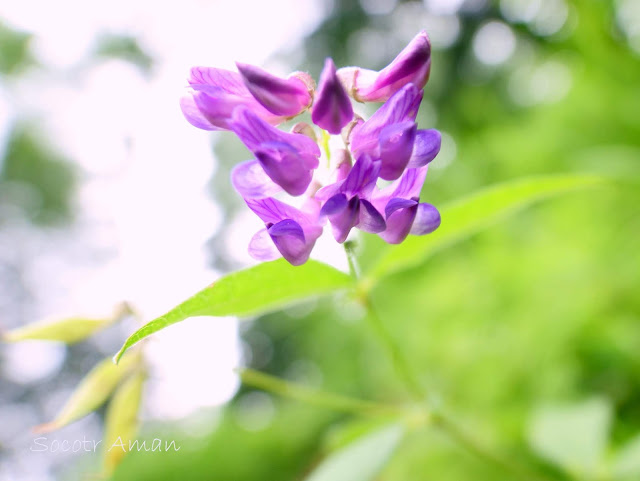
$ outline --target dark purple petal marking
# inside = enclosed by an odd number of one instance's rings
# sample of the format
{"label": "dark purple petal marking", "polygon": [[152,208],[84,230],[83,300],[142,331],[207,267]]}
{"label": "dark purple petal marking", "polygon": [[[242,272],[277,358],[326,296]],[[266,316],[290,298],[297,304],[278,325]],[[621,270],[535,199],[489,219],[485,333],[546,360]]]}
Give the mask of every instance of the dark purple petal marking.
{"label": "dark purple petal marking", "polygon": [[411,230],[411,235],[423,235],[431,233],[439,227],[441,222],[441,217],[439,212],[432,204],[426,203],[421,203],[418,207],[417,214]]}
{"label": "dark purple petal marking", "polygon": [[331,216],[339,213],[343,211],[348,205],[348,201],[346,195],[342,193],[338,193],[327,200],[324,204],[320,210],[320,216]]}
{"label": "dark purple petal marking", "polygon": [[439,152],[441,147],[441,136],[440,132],[434,129],[430,129],[426,130],[418,130],[416,136],[413,150],[408,165],[409,168],[415,168],[425,166],[435,158]]}
{"label": "dark purple petal marking", "polygon": [[341,132],[342,128],[350,122],[353,118],[353,110],[350,98],[336,75],[336,69],[332,60],[329,57],[325,62],[324,68],[321,74],[312,109],[312,121],[317,125],[326,130],[332,134],[337,134]]}
{"label": "dark purple petal marking", "polygon": [[386,224],[384,219],[381,215],[370,202],[364,199],[360,199],[359,219],[356,227],[366,232],[373,233],[380,233],[386,229]]}
{"label": "dark purple petal marking", "polygon": [[337,242],[342,243],[346,240],[352,228],[358,223],[359,219],[360,202],[358,197],[352,197],[347,204],[346,208],[329,217],[330,222],[332,226],[333,235]]}
{"label": "dark purple petal marking", "polygon": [[302,242],[305,242],[305,236],[302,227],[295,221],[291,219],[286,219],[279,222],[268,227],[267,230],[270,236],[292,236],[298,239]]}
{"label": "dark purple petal marking", "polygon": [[235,63],[248,90],[258,102],[273,114],[285,116],[294,116],[302,112],[311,102],[311,96],[306,86],[303,81],[297,78],[293,77],[286,79],[277,77],[255,66],[247,64]]}
{"label": "dark purple petal marking", "polygon": [[234,167],[231,173],[231,180],[234,187],[239,194],[245,198],[259,198],[270,197],[282,191],[281,187],[274,183],[266,173],[258,161],[254,160],[243,162]]}
{"label": "dark purple petal marking", "polygon": [[415,122],[411,121],[407,121],[385,126],[381,131],[379,137],[381,166],[380,171],[380,178],[387,180],[394,180],[400,177],[404,171],[408,163],[414,149],[414,143],[416,136],[417,126]]}

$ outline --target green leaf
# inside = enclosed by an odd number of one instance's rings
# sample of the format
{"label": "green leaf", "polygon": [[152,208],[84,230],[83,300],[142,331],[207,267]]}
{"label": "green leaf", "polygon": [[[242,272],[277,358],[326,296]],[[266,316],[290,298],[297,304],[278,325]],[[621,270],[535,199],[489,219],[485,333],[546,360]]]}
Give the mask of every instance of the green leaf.
{"label": "green leaf", "polygon": [[369,276],[368,282],[374,281],[390,274],[418,264],[440,249],[462,240],[485,228],[499,220],[515,213],[537,201],[577,189],[593,186],[602,182],[600,177],[584,175],[552,175],[516,180],[487,188],[442,208],[442,224],[434,233],[424,236],[410,236],[401,245],[389,247],[382,255]]}
{"label": "green leaf", "polygon": [[612,470],[615,479],[623,480],[640,478],[640,435],[637,435],[617,452],[613,461],[613,466]]}
{"label": "green leaf", "polygon": [[220,279],[177,306],[162,316],[151,321],[130,336],[121,349],[113,358],[117,362],[125,351],[136,343],[148,336],[173,324],[194,316],[227,316],[232,315],[242,317],[267,312],[297,301],[349,287],[352,283],[350,276],[328,265],[311,260],[301,266],[295,267],[290,265],[283,258],[275,261],[260,264],[253,267],[230,274]]}
{"label": "green leaf", "polygon": [[130,443],[133,442],[138,431],[138,412],[141,401],[144,384],[146,377],[144,373],[138,372],[133,375],[119,387],[109,405],[105,420],[105,441],[104,466],[105,474],[109,475],[113,472],[124,456],[129,450]]}
{"label": "green leaf", "polygon": [[396,423],[362,437],[331,455],[313,471],[306,481],[372,481],[376,476],[386,465],[404,435],[404,428]]}
{"label": "green leaf", "polygon": [[118,321],[132,313],[131,309],[125,302],[117,307],[113,316],[101,319],[94,319],[78,317],[70,318],[52,322],[47,321],[30,324],[4,333],[2,337],[3,341],[8,342],[15,342],[27,340],[46,340],[63,342],[69,344],[83,340],[91,335],[95,332],[108,326]]}
{"label": "green leaf", "polygon": [[51,431],[65,426],[95,410],[103,404],[124,377],[129,374],[132,370],[141,361],[139,352],[132,353],[124,357],[120,365],[116,365],[108,358],[103,360],[90,371],[80,383],[54,420],[48,423],[38,426],[34,430],[39,433]]}
{"label": "green leaf", "polygon": [[578,477],[594,477],[600,467],[603,460],[607,444],[612,414],[612,408],[610,402],[600,398],[593,398],[579,403],[568,405],[554,405],[542,407],[534,414],[529,431],[529,443],[537,454]]}

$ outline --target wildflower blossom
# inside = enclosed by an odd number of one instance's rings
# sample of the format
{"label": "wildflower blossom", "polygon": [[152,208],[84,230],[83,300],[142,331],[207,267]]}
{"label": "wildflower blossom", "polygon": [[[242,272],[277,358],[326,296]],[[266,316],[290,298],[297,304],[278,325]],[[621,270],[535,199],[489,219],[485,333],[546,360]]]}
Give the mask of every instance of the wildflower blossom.
{"label": "wildflower blossom", "polygon": [[[337,70],[331,58],[326,60],[317,88],[308,74],[296,73],[281,79],[255,66],[237,63],[238,72],[199,67],[192,70],[189,82],[192,92],[180,101],[183,112],[188,121],[197,127],[209,130],[232,130],[251,152],[254,158],[236,166],[231,173],[232,184],[251,210],[263,221],[265,227],[254,235],[249,244],[249,253],[258,260],[271,260],[281,256],[294,266],[305,263],[326,223],[330,224],[336,242],[344,243],[354,228],[377,235],[390,244],[402,243],[407,236],[428,234],[440,225],[440,214],[433,205],[420,201],[420,195],[430,163],[440,150],[441,138],[436,129],[418,129],[416,118],[430,70],[430,45],[426,32],[420,32],[390,64],[379,72],[352,67]],[[314,127],[305,123],[297,123],[288,133],[274,126],[308,109],[314,124],[330,134],[342,134],[346,148],[334,150],[328,160],[331,170],[331,181],[322,183],[319,172],[321,152]],[[349,96],[359,101],[386,101],[367,121],[355,115]],[[294,208],[293,197],[301,199]],[[383,187],[384,180],[393,182]]]}

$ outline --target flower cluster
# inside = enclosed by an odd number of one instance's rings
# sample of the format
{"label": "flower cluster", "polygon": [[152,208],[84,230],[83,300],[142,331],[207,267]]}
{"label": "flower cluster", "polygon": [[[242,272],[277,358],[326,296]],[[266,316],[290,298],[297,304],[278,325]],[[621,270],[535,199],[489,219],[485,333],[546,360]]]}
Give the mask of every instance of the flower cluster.
{"label": "flower cluster", "polygon": [[[240,164],[232,171],[232,183],[247,205],[264,222],[265,227],[255,234],[249,245],[249,253],[258,260],[271,260],[281,256],[294,265],[304,264],[326,222],[330,223],[336,242],[344,242],[353,228],[378,235],[388,243],[399,244],[410,234],[425,235],[440,225],[440,215],[434,206],[418,201],[429,163],[440,150],[441,137],[436,129],[417,129],[416,118],[430,70],[431,49],[427,33],[419,33],[388,66],[377,72],[356,67],[336,68],[332,60],[327,58],[317,86],[307,73],[296,72],[285,78],[276,77],[257,67],[237,63],[238,72],[202,67],[193,67],[189,80],[191,92],[181,100],[182,111],[189,122],[202,130],[232,130],[252,153],[255,158]],[[323,131],[323,138],[342,133],[343,145],[329,155],[329,171],[320,164],[321,152],[314,127],[301,121],[288,132],[278,130],[277,125],[302,113],[310,109],[312,122]],[[385,102],[367,121],[354,114],[351,98],[359,102]],[[323,173],[329,179],[322,183]]]}

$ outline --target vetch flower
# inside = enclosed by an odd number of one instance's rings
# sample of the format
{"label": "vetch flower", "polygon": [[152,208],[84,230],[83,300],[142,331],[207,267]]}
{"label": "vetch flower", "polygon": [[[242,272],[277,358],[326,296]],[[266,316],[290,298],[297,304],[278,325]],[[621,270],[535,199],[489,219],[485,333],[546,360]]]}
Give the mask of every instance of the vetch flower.
{"label": "vetch flower", "polygon": [[380,102],[385,101],[401,88],[410,82],[420,90],[425,86],[429,78],[431,63],[431,46],[428,36],[425,31],[420,31],[390,64],[379,72],[369,70],[358,67],[349,67],[338,69],[337,74],[349,94],[356,100],[362,102]]}
{"label": "vetch flower", "polygon": [[312,119],[314,123],[332,134],[337,134],[341,132],[342,128],[350,122],[353,118],[353,109],[347,93],[342,85],[336,75],[336,69],[332,59],[327,58],[321,75],[312,110]]}
{"label": "vetch flower", "polygon": [[295,196],[300,195],[305,192],[311,181],[314,169],[318,167],[318,158],[320,154],[319,145],[305,134],[287,133],[269,125],[249,109],[245,108],[239,108],[234,111],[232,119],[229,123],[230,127],[240,139],[254,154],[268,176],[278,185],[289,194]]}
{"label": "vetch flower", "polygon": [[401,178],[385,188],[374,192],[371,199],[373,206],[385,214],[386,229],[378,234],[387,242],[393,244],[399,244],[410,234],[423,235],[434,231],[440,224],[440,214],[433,205],[426,203],[419,203],[420,192],[424,183],[428,167],[407,169]]}
{"label": "vetch flower", "polygon": [[[192,125],[205,130],[229,130],[229,121],[235,108],[242,106],[249,108],[258,116],[270,124],[276,125],[301,112],[309,105],[311,96],[303,81],[297,78],[293,78],[286,80],[271,76],[269,80],[258,81],[259,75],[249,66],[242,66],[246,76],[228,70],[205,67],[193,67],[188,80],[192,92],[181,99],[181,106],[184,116]],[[270,81],[272,85],[280,85],[270,96],[264,94],[264,89],[259,88]],[[250,77],[252,81],[246,82],[245,77]],[[256,92],[256,98],[251,92]]]}
{"label": "vetch flower", "polygon": [[320,216],[328,218],[332,226],[334,237],[338,243],[342,243],[346,240],[352,228],[356,227],[366,232],[377,233],[384,231],[386,227],[384,219],[368,199],[376,184],[380,169],[380,162],[372,160],[365,154],[356,163],[343,181],[328,186],[317,192],[316,197],[321,200],[326,199],[320,211]]}
{"label": "vetch flower", "polygon": [[310,106],[312,98],[310,93],[313,89],[313,81],[307,73],[294,73],[286,79],[279,78],[253,65],[236,63],[239,72],[248,90],[260,104],[273,114],[284,116],[296,116]]}
{"label": "vetch flower", "polygon": [[[389,66],[377,73],[353,67],[337,70],[332,60],[327,58],[317,87],[306,73],[293,73],[287,79],[276,77],[258,67],[237,63],[239,73],[199,67],[192,70],[190,81],[193,93],[181,101],[183,113],[192,124],[205,130],[232,130],[251,152],[254,158],[237,165],[231,172],[232,184],[251,210],[264,222],[264,227],[250,240],[249,251],[255,259],[268,261],[282,256],[293,265],[303,264],[308,258],[327,221],[337,242],[344,243],[354,228],[377,235],[390,244],[402,243],[407,236],[428,234],[440,226],[440,214],[434,206],[420,201],[420,195],[430,163],[440,151],[441,137],[436,129],[419,129],[416,120],[430,68],[430,44],[425,32],[420,32]],[[349,95],[360,101],[386,101],[367,121],[355,113]],[[311,109],[311,119],[315,126],[299,121],[288,133],[273,126],[306,110]],[[344,147],[330,152],[329,134],[341,134]],[[319,141],[323,144],[327,157],[321,169]]]}
{"label": "vetch flower", "polygon": [[[254,235],[249,246],[249,253],[258,260],[272,260],[282,255],[291,265],[300,265],[306,262],[317,239],[322,234],[322,228],[318,222],[317,212],[306,212],[293,207],[273,198],[265,198],[261,199],[245,199],[248,206],[265,223],[265,227]],[[273,250],[274,245],[278,252]]]}

